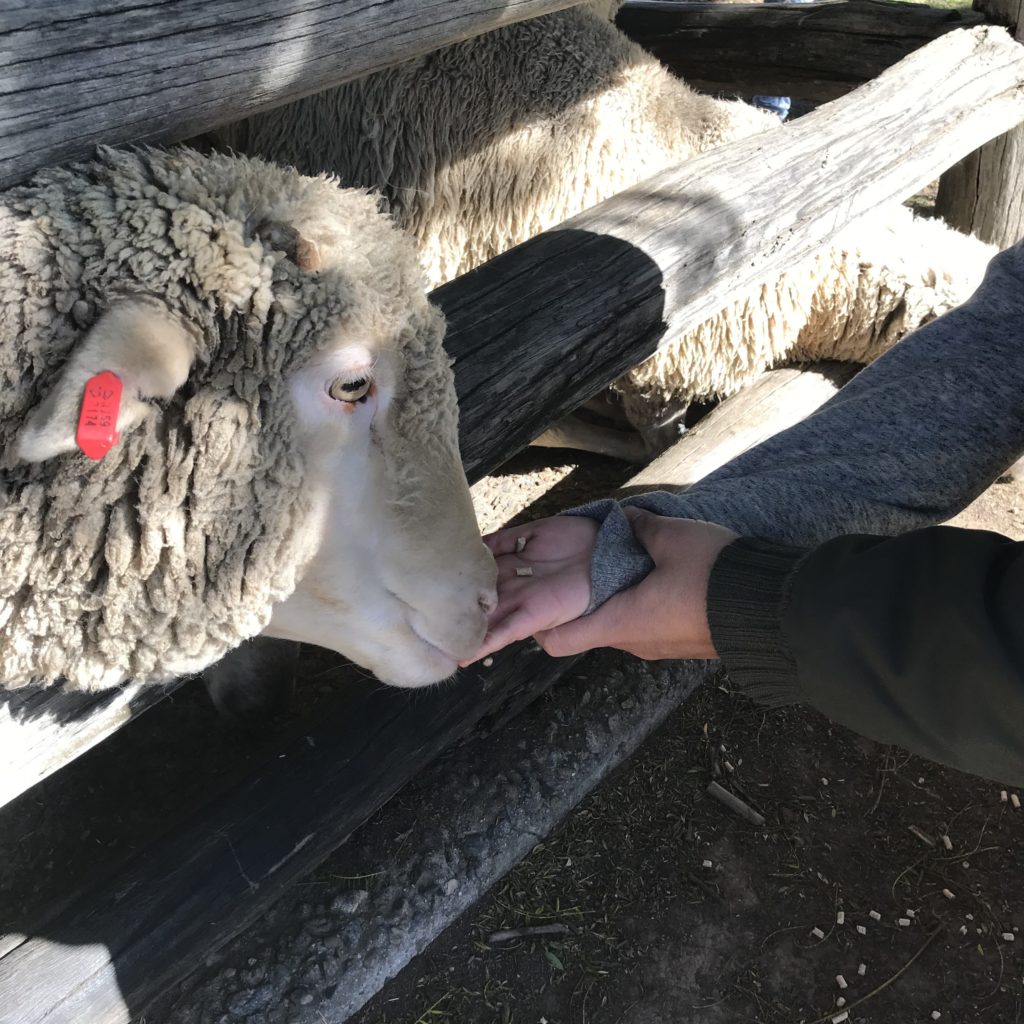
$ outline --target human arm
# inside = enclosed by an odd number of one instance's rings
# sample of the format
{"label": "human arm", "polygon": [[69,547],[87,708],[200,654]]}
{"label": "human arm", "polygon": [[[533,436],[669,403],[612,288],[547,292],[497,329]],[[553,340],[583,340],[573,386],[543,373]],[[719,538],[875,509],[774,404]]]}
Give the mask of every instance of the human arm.
{"label": "human arm", "polygon": [[631,509],[627,513],[639,542],[649,553],[656,567],[640,584],[614,596],[595,613],[535,634],[543,647],[557,657],[599,647],[615,647],[647,659],[720,657],[734,685],[767,705],[806,702],[839,723],[880,742],[895,743],[930,759],[1008,783],[1024,783],[1024,545],[992,533],[937,526],[893,537],[846,535],[810,549],[737,536],[713,524],[666,518]]}
{"label": "human arm", "polygon": [[[625,510],[632,506],[665,516],[719,523],[738,533],[792,544],[813,545],[845,533],[895,534],[943,521],[958,512],[1024,451],[1024,242],[994,258],[979,289],[966,304],[913,333],[866,369],[811,417],[753,448],[679,495],[655,490],[620,503],[607,498],[572,512],[600,524],[587,546],[572,552],[575,560],[586,559],[590,584],[581,607],[579,587],[560,607],[592,612],[614,595],[641,582],[654,568],[650,556],[635,538]],[[482,656],[555,624],[545,599],[532,616],[532,597],[543,596],[543,587],[516,582],[510,601],[503,600]],[[555,517],[532,525],[557,545],[564,527]],[[547,574],[544,585],[561,588],[566,580]]]}
{"label": "human arm", "polygon": [[[663,515],[717,522],[742,534],[809,546],[844,533],[896,534],[946,520],[963,508],[1024,451],[1024,246],[1023,242],[994,258],[978,291],[967,303],[915,332],[859,374],[814,415],[745,453],[681,494],[654,492],[624,502]],[[591,610],[644,577],[652,569],[650,560],[634,540],[620,504],[609,500],[576,510],[601,522],[592,560]]]}
{"label": "human arm", "polygon": [[710,575],[706,605],[712,643],[735,684],[760,701],[770,703],[806,702],[837,722],[877,741],[897,744],[920,755],[973,773],[1018,785],[1024,780],[1024,545],[990,532],[934,527],[894,537],[844,536],[809,550],[745,538],[723,549]]}
{"label": "human arm", "polygon": [[497,560],[499,601],[482,648],[470,659],[474,662],[514,642],[532,636],[553,656],[573,654],[599,646],[613,646],[644,658],[715,658],[704,614],[704,597],[712,564],[723,547],[737,538],[735,533],[713,524],[658,517],[631,507],[623,513],[635,532],[645,556],[657,564],[640,584],[615,596],[593,614],[584,614],[591,602],[590,565],[598,527],[590,517],[557,516],[497,532],[484,539]]}

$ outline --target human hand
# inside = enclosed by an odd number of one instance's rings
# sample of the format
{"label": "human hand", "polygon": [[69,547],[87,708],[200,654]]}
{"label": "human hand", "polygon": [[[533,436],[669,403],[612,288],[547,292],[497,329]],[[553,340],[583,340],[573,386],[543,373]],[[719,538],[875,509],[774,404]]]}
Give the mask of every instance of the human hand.
{"label": "human hand", "polygon": [[[490,619],[488,632],[481,648],[461,665],[468,665],[514,642],[574,620],[585,612],[591,597],[590,570],[592,552],[599,527],[598,521],[582,516],[557,516],[498,531],[483,539],[496,558],[498,569],[498,604]],[[517,576],[516,569],[532,569],[532,575]]]}
{"label": "human hand", "polygon": [[663,517],[634,507],[625,508],[635,536],[655,561],[655,568],[642,582],[612,597],[594,613],[535,633],[536,641],[553,657],[567,656],[598,647],[613,647],[647,660],[716,658],[707,619],[707,588],[712,568],[721,550],[738,537],[736,533],[715,524]]}

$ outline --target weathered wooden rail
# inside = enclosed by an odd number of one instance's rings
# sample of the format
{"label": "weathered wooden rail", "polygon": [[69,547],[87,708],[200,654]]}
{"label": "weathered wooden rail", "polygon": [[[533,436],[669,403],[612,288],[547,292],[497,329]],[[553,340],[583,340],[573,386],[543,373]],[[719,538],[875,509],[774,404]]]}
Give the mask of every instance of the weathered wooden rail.
{"label": "weathered wooden rail", "polygon": [[623,489],[623,493],[630,494],[663,489],[683,491],[751,448],[804,419],[827,401],[856,374],[860,367],[845,362],[828,362],[809,368],[787,368],[768,371],[757,381],[722,403],[684,435],[685,442],[674,445],[635,475]]}
{"label": "weathered wooden rail", "polygon": [[[493,469],[545,427],[638,360],[723,307],[732,293],[786,268],[878,203],[907,196],[965,153],[1024,118],[1024,52],[1002,30],[985,28],[947,35],[884,73],[879,79],[780,132],[738,142],[674,168],[492,261],[434,293],[447,316],[462,410],[464,459],[473,479]],[[256,917],[284,887],[310,869],[436,754],[482,719],[550,683],[564,667],[527,647],[503,656],[484,678],[474,671],[455,689],[413,695],[393,689],[326,719],[274,766],[202,811],[188,827],[157,844],[53,920],[0,943],[0,1020],[1,1024],[125,1023],[164,987]]]}
{"label": "weathered wooden rail", "polygon": [[176,141],[506,24],[572,6],[577,0],[381,0],[369,4],[354,0],[117,0],[65,0],[57,6],[27,0],[0,0],[0,187],[6,187],[40,167],[88,155],[96,144]]}
{"label": "weathered wooden rail", "polygon": [[749,95],[758,93],[788,95],[817,104],[831,100],[878,76],[883,70],[934,39],[956,29],[982,23],[986,16],[974,11],[942,10],[923,5],[871,0],[822,0],[811,4],[674,2],[670,0],[632,0],[617,15],[618,27],[696,88],[704,92]]}

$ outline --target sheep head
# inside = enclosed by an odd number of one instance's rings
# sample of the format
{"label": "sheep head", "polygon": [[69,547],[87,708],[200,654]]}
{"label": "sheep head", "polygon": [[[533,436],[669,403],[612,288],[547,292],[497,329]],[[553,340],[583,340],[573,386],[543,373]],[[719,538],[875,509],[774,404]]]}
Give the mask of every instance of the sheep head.
{"label": "sheep head", "polygon": [[[76,689],[100,689],[133,677],[155,681],[198,670],[260,631],[336,649],[392,684],[414,686],[445,679],[480,641],[494,593],[494,565],[478,533],[457,448],[457,416],[451,367],[442,347],[443,320],[427,301],[412,244],[381,215],[372,196],[254,160],[172,151],[106,152],[90,164],[46,172],[0,198],[0,439],[5,455],[0,494],[0,542],[10,554],[0,585],[0,678],[9,686],[62,679]],[[122,383],[117,443],[95,462],[78,450],[75,433],[85,382],[108,370]]]}

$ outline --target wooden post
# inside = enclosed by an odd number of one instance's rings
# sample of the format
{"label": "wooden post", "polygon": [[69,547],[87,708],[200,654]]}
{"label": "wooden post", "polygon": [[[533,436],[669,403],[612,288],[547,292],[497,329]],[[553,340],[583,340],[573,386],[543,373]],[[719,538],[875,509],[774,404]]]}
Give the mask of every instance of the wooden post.
{"label": "wooden post", "polygon": [[[1024,123],[972,153],[941,176],[936,206],[937,212],[953,227],[1006,249],[1024,238]],[[1024,43],[1024,0],[975,0],[974,9],[985,13],[995,22],[1009,25],[1017,40]]]}

